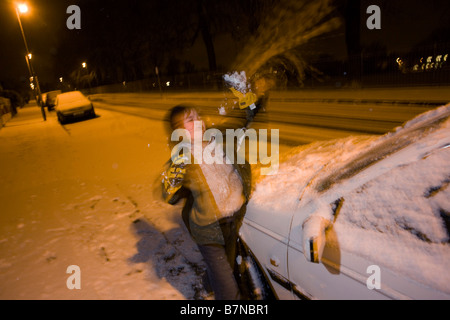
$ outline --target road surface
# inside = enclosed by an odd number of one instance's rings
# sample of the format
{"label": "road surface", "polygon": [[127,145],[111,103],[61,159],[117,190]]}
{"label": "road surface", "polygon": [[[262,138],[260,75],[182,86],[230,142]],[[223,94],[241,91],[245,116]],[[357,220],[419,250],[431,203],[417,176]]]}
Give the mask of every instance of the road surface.
{"label": "road surface", "polygon": [[[97,108],[98,118],[73,123],[62,126],[58,123],[55,112],[48,113],[47,121],[43,121],[40,110],[35,105],[24,108],[0,130],[0,299],[195,299],[203,293],[200,282],[204,269],[201,257],[195,245],[181,225],[180,208],[164,204],[158,196],[160,172],[171,153],[162,134],[164,128],[160,122]],[[68,283],[70,275],[67,271],[73,264],[81,269],[81,289],[69,289]]]}
{"label": "road surface", "polygon": [[[261,123],[257,117],[253,128],[279,129],[280,143],[291,146],[309,143],[319,140],[325,140],[345,137],[350,135],[371,134],[383,134],[394,129],[419,114],[446,103],[447,96],[432,99],[427,96],[423,99],[413,98],[410,103],[403,97],[396,99],[388,94],[378,98],[367,95],[368,99],[362,99],[358,96],[356,100],[344,95],[333,99],[325,94],[321,96],[309,95],[308,98],[276,92],[272,95],[267,107],[267,112]],[[145,94],[123,93],[121,94],[96,94],[91,96],[92,100],[98,107],[119,112],[155,120],[163,119],[167,112],[172,106],[183,103],[188,103],[198,106],[210,125],[218,126],[230,117],[243,117],[237,111],[236,100],[231,94],[223,93],[167,94],[162,97],[158,94]],[[222,106],[228,111],[226,116],[220,115],[219,110]]]}

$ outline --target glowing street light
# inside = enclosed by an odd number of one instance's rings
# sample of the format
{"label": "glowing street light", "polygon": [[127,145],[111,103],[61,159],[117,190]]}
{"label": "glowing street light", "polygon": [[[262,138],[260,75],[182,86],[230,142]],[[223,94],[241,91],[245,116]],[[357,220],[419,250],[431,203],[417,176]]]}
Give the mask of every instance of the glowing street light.
{"label": "glowing street light", "polygon": [[86,62],[83,62],[82,65],[83,68],[86,68],[87,66]]}
{"label": "glowing street light", "polygon": [[28,6],[25,4],[17,4],[15,7],[17,17],[22,34],[27,54],[29,55],[30,53],[23,29],[20,17],[20,14],[27,13],[28,11]]}
{"label": "glowing street light", "polygon": [[25,35],[20,17],[20,14],[23,14],[28,12],[29,11],[28,6],[24,3],[17,4],[17,2],[15,6],[16,15],[18,20],[22,35],[26,51],[26,56],[25,56],[31,77],[35,80],[36,84],[34,87],[34,83],[32,87],[34,89],[35,87],[38,98],[38,104],[40,105],[42,114],[44,121],[46,121],[46,116],[44,107],[42,101],[42,96],[40,88],[38,79],[33,70],[31,62],[32,55],[29,50]]}
{"label": "glowing street light", "polygon": [[27,13],[28,11],[28,6],[26,4],[22,3],[17,5],[17,9],[18,9],[20,13]]}

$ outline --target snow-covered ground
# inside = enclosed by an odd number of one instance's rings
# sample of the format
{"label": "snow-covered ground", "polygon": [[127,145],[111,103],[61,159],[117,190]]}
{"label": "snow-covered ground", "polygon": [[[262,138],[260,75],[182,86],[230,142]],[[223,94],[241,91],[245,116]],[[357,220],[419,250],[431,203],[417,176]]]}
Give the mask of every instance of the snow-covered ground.
{"label": "snow-covered ground", "polygon": [[[131,115],[143,111],[139,106],[120,113],[102,108],[100,102],[96,111],[98,118],[60,126],[54,113],[49,113],[47,121],[43,122],[39,109],[35,107],[24,108],[0,130],[0,299],[191,299],[208,297],[201,285],[204,266],[201,256],[181,222],[179,206],[172,207],[161,202],[159,188],[160,172],[170,155],[163,121]],[[70,275],[66,271],[70,265],[78,265],[81,271],[81,289],[68,290],[66,282]],[[293,174],[267,177],[281,184],[289,183],[285,178],[293,179]],[[161,105],[157,111],[151,111],[158,119],[165,113]],[[256,200],[262,194],[255,193]]]}
{"label": "snow-covered ground", "polygon": [[[163,126],[160,122],[97,109],[99,118],[60,126],[54,113],[49,113],[47,121],[43,122],[38,107],[26,107],[0,131],[0,208],[0,299],[191,299],[205,296],[201,289],[200,282],[204,267],[200,254],[181,223],[180,208],[166,205],[158,198],[159,174],[164,163],[171,154],[165,143]],[[69,265],[78,265],[81,271],[81,289],[68,290],[66,283],[71,274],[66,273]]]}

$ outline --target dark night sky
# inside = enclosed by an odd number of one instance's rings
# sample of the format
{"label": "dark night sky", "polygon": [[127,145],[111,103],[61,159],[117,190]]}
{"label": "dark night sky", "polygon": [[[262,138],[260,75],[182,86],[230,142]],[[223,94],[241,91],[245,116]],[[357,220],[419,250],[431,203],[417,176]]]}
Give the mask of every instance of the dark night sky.
{"label": "dark night sky", "polygon": [[[380,4],[382,12],[382,30],[368,31],[365,26],[367,16],[363,13],[361,21],[363,26],[361,30],[362,44],[368,44],[375,42],[385,45],[389,51],[407,51],[419,43],[427,39],[434,30],[447,27],[447,39],[450,39],[448,24],[450,13],[450,0],[413,0],[409,1],[399,0],[361,0],[364,8],[371,4]],[[54,64],[59,53],[59,48],[61,37],[75,38],[80,31],[71,31],[67,30],[65,23],[69,16],[66,12],[67,7],[72,4],[80,4],[82,19],[82,32],[89,33],[89,24],[86,19],[89,8],[89,1],[85,1],[67,0],[28,0],[31,11],[28,16],[23,16],[22,20],[30,50],[34,55],[34,67],[41,80],[50,82],[59,77]],[[28,73],[24,56],[25,52],[24,46],[14,9],[12,0],[1,0],[0,8],[0,81],[7,86],[28,78]],[[84,52],[90,48],[83,47],[73,52],[82,62]],[[113,1],[101,1],[106,6],[113,6]],[[222,52],[216,52],[219,61]],[[331,47],[330,54],[334,54]]]}
{"label": "dark night sky", "polygon": [[[449,27],[450,15],[450,1],[446,0],[410,0],[412,1],[398,0],[384,1],[376,0],[362,0],[362,7],[367,8],[370,4],[375,4],[379,5],[381,9],[382,29],[370,31],[365,27],[366,20],[362,18],[363,29],[361,36],[362,44],[366,44],[372,42],[379,42],[386,45],[390,51],[407,51],[413,46],[427,39],[433,31],[447,27],[447,41],[450,41],[450,31]],[[365,13],[364,18],[370,16]]]}
{"label": "dark night sky", "polygon": [[[28,44],[30,50],[33,54],[33,64],[39,77],[45,80],[48,77],[53,77],[53,57],[57,54],[58,42],[61,31],[65,26],[64,21],[66,14],[65,12],[69,1],[59,0],[48,1],[42,0],[27,1],[31,10],[28,14],[21,16],[21,19]],[[25,59],[25,55],[26,51],[15,12],[13,1],[9,0],[2,0],[0,6],[0,79],[6,86],[11,82],[16,82],[28,77],[28,71]]]}

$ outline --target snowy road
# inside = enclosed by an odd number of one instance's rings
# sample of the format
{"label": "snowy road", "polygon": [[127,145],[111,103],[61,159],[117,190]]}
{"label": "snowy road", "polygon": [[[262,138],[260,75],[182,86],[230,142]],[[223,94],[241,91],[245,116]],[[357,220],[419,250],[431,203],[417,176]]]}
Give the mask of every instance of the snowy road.
{"label": "snowy road", "polygon": [[[351,93],[328,93],[323,91],[305,94],[280,92],[272,92],[267,109],[267,115],[264,119],[266,123],[259,123],[257,116],[254,128],[280,129],[280,143],[292,146],[309,143],[319,140],[325,140],[346,137],[350,135],[369,134],[384,134],[419,114],[436,107],[447,103],[450,99],[450,95],[443,89],[430,93],[429,89],[420,95],[421,90],[415,90],[416,96],[407,91],[400,94],[387,91],[377,91],[372,93],[366,90],[362,96]],[[237,99],[230,93],[178,93],[164,94],[162,98],[159,93],[140,94],[132,93],[123,93],[119,94],[95,94],[90,97],[98,107],[155,120],[161,119],[170,107],[180,103],[190,103],[200,107],[202,112],[210,124],[219,125],[226,119],[218,113],[218,109],[223,106],[230,111],[228,115],[233,115],[233,107],[237,109],[236,105]]]}

